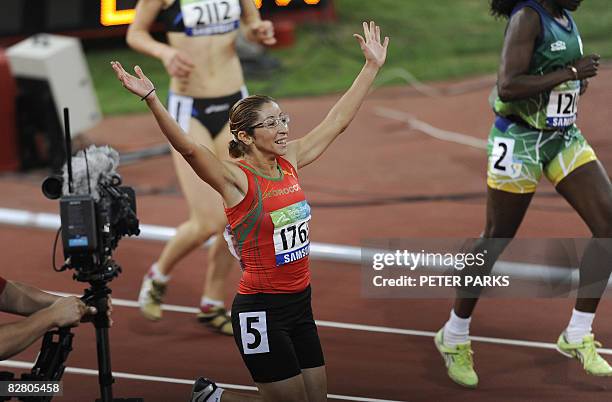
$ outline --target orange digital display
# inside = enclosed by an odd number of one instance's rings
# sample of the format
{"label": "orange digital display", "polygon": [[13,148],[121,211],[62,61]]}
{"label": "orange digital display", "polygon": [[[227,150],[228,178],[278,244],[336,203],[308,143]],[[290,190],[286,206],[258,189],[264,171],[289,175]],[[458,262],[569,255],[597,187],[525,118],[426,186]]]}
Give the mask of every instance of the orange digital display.
{"label": "orange digital display", "polygon": [[[294,4],[302,2],[307,5],[317,5],[322,1],[320,0],[274,0],[275,5],[281,7],[285,7],[289,5],[289,4],[293,2]],[[257,8],[261,8],[263,3],[263,0],[254,0],[255,4]]]}
{"label": "orange digital display", "polygon": [[129,24],[133,21],[135,14],[135,9],[117,10],[116,4],[116,0],[101,0],[100,15],[100,21],[103,26],[107,26],[124,25]]}
{"label": "orange digital display", "polygon": [[[133,22],[136,12],[135,8],[139,0],[70,0],[71,4],[78,3],[78,7],[68,13],[63,9],[53,8],[60,0],[0,0],[2,4],[12,2],[31,3],[40,3],[44,6],[25,12],[21,12],[19,7],[10,7],[6,10],[2,9],[4,21],[11,21],[9,25],[0,23],[0,44],[12,44],[17,37],[40,32],[69,34],[83,38],[98,38],[124,35],[127,26]],[[281,13],[283,17],[293,19],[297,22],[312,21],[333,20],[335,16],[333,9],[333,0],[233,0],[237,1],[253,1],[265,19],[273,18]],[[155,29],[161,31],[163,24],[159,23]],[[166,0],[178,2],[183,0]],[[207,2],[213,0],[200,0]],[[221,2],[226,0],[215,0]]]}
{"label": "orange digital display", "polygon": [[[129,24],[133,21],[135,13],[135,9],[129,9],[117,10],[117,0],[101,0],[100,13],[100,21],[103,26],[108,26],[125,25]],[[290,5],[290,3],[299,3],[301,2],[307,5],[315,5],[319,4],[321,0],[274,0],[275,5],[279,7],[285,7]],[[253,0],[257,8],[261,8],[263,4],[263,0]]]}

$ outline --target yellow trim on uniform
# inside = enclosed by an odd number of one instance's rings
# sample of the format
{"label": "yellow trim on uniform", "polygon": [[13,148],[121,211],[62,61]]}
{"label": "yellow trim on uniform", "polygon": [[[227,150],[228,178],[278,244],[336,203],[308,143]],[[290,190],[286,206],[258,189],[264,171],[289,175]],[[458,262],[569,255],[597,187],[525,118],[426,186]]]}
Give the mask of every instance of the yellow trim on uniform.
{"label": "yellow trim on uniform", "polygon": [[521,185],[515,181],[511,182],[501,183],[493,179],[489,176],[487,179],[487,184],[490,188],[510,193],[521,194],[526,194],[535,193],[537,186],[537,184],[527,184]]}
{"label": "yellow trim on uniform", "polygon": [[597,156],[591,146],[585,141],[581,142],[576,142],[562,151],[545,167],[544,172],[546,176],[555,186],[575,170],[579,167],[593,161],[597,160]]}

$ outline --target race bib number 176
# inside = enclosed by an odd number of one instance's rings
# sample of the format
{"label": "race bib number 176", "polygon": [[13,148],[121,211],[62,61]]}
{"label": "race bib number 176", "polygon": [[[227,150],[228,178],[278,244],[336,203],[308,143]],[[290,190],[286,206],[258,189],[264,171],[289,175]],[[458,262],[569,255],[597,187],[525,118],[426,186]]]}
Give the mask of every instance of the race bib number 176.
{"label": "race bib number 176", "polygon": [[301,259],[309,255],[309,222],[311,218],[310,211],[310,207],[306,201],[301,201],[270,213],[274,226],[274,232],[273,237],[276,261],[276,265],[279,266]]}

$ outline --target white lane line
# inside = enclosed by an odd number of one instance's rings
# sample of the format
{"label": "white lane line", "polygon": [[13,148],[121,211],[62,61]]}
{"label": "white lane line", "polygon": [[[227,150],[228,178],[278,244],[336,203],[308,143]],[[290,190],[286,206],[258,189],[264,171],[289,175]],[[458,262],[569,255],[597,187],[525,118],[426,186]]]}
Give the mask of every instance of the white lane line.
{"label": "white lane line", "polygon": [[445,141],[456,143],[481,149],[487,149],[487,141],[468,135],[438,128],[418,119],[412,115],[401,111],[384,107],[376,107],[375,112],[378,116],[404,122],[411,128],[419,131],[434,138]]}
{"label": "white lane line", "polygon": [[[317,326],[322,327],[379,333],[427,337],[435,337],[435,332],[388,327],[330,321],[316,320]],[[500,338],[476,336],[470,336],[471,340],[478,342],[505,345],[546,349],[556,349],[556,345],[551,343]],[[176,305],[162,304],[163,311],[168,311],[192,314],[199,312],[199,308]],[[138,308],[138,301],[113,298],[113,305],[117,306]],[[603,354],[612,355],[612,349],[606,348],[602,348],[597,350]],[[52,293],[63,296],[79,296],[81,295],[49,291]]]}
{"label": "white lane line", "polygon": [[[344,323],[316,320],[317,326],[354,330],[392,334],[427,337],[434,337],[437,332],[415,330],[386,327]],[[529,341],[490,337],[474,336],[470,335],[470,340],[478,342],[496,344],[536,348],[545,349],[556,349],[556,345],[552,343],[548,343],[535,341]],[[612,349],[602,348],[597,350],[602,354],[612,355]]]}
{"label": "white lane line", "polygon": [[[194,379],[184,379],[168,377],[154,376],[144,375],[122,372],[113,371],[113,377],[118,378],[155,382],[182,384],[192,386]],[[400,401],[379,399],[332,394],[328,394],[328,398],[332,399],[341,400],[367,402],[402,402]],[[28,369],[32,368],[34,362],[16,361],[10,359],[5,361],[0,361],[0,366],[12,368]],[[67,367],[65,371],[67,373],[92,376],[98,376],[98,370],[72,367]],[[257,391],[257,387],[223,383],[217,383],[217,385],[223,388],[244,391]]]}

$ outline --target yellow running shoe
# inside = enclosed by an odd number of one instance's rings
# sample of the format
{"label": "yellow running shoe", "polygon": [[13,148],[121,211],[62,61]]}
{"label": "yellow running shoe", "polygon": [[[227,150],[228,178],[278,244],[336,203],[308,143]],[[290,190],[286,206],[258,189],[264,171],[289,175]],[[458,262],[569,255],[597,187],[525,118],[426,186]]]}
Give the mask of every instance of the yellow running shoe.
{"label": "yellow running shoe", "polygon": [[597,349],[603,345],[596,341],[593,334],[585,335],[581,343],[569,343],[566,338],[564,331],[559,337],[556,346],[558,351],[564,356],[577,359],[582,363],[583,367],[588,374],[596,376],[612,376],[612,368],[605,359],[604,359],[598,354]]}
{"label": "yellow running shoe", "polygon": [[233,329],[231,321],[231,318],[225,309],[221,307],[209,306],[202,307],[201,305],[200,311],[197,315],[197,320],[210,328],[224,335],[233,336]]}
{"label": "yellow running shoe", "polygon": [[467,343],[459,344],[453,347],[445,345],[443,339],[444,327],[436,333],[434,339],[435,345],[442,357],[447,368],[447,374],[453,381],[462,386],[475,389],[478,384],[478,376],[474,370],[471,345],[469,341]]}
{"label": "yellow running shoe", "polygon": [[141,287],[138,300],[141,312],[145,318],[154,321],[160,320],[162,316],[162,305],[163,297],[166,291],[167,284],[160,282],[154,280],[145,275]]}

